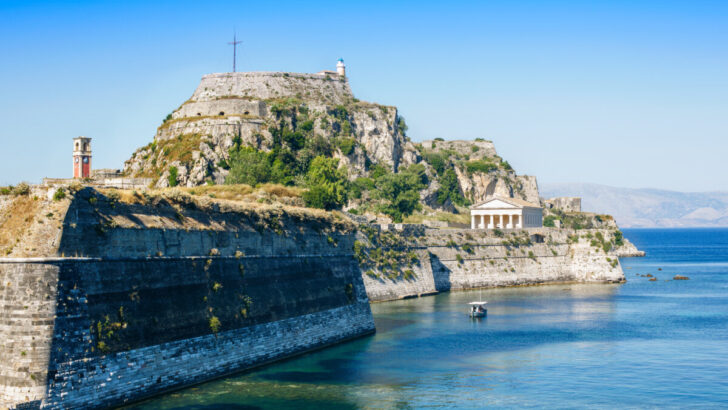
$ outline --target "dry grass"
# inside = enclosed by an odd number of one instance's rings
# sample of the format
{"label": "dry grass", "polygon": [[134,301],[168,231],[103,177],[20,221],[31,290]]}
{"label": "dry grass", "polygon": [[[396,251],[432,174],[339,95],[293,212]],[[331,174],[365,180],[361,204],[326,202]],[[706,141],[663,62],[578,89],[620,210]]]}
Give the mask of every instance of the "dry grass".
{"label": "dry grass", "polygon": [[262,184],[258,189],[263,191],[271,195],[279,197],[300,198],[305,190],[303,188],[286,186],[277,184]]}
{"label": "dry grass", "polygon": [[239,185],[224,185],[202,186],[190,188],[180,188],[181,191],[196,196],[209,196],[221,199],[243,201],[247,200],[249,195],[254,192],[253,188],[248,185],[241,184]]}
{"label": "dry grass", "polygon": [[198,134],[185,134],[166,140],[158,141],[156,147],[156,151],[162,151],[164,154],[164,159],[166,163],[170,163],[177,161],[184,163],[188,162],[192,160],[192,152],[200,150],[200,145],[202,141],[202,136]]}
{"label": "dry grass", "polygon": [[0,215],[0,257],[10,253],[15,245],[20,239],[31,224],[41,206],[41,202],[28,196],[18,196],[12,202]]}
{"label": "dry grass", "polygon": [[416,213],[404,218],[404,223],[421,223],[425,220],[433,220],[451,223],[468,224],[470,223],[470,216],[468,208],[457,207],[459,213],[455,214],[447,212],[437,211],[425,206],[422,212]]}
{"label": "dry grass", "polygon": [[[172,188],[139,192],[108,189],[98,191],[105,196],[116,195],[119,203],[130,204],[139,204],[149,206],[153,209],[163,200],[179,209],[186,215],[186,210],[195,209],[205,212],[236,213],[244,214],[257,220],[267,228],[272,228],[285,217],[301,223],[310,222],[323,226],[328,225],[336,229],[346,231],[354,229],[353,223],[339,212],[330,212],[272,201],[270,197],[288,198],[301,196],[303,189],[270,184],[255,189],[247,185],[233,185],[205,186],[190,188]],[[170,222],[187,228],[202,228],[194,223],[194,218],[178,218],[179,220]],[[204,229],[216,229],[218,228],[209,226]],[[146,225],[151,228],[153,223]]]}

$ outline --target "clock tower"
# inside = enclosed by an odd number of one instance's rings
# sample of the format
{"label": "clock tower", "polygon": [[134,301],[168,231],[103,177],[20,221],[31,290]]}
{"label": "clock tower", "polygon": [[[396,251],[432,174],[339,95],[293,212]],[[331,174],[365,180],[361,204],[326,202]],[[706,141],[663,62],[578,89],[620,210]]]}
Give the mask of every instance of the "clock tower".
{"label": "clock tower", "polygon": [[90,178],[91,174],[91,139],[81,136],[73,139],[74,144],[73,155],[73,178]]}

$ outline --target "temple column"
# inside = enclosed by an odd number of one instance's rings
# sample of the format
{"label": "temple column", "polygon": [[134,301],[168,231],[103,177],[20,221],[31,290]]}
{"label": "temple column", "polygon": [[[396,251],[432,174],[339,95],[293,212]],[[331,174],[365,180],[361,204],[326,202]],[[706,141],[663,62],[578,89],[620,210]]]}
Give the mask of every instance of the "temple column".
{"label": "temple column", "polygon": [[471,214],[471,229],[475,229],[475,215]]}

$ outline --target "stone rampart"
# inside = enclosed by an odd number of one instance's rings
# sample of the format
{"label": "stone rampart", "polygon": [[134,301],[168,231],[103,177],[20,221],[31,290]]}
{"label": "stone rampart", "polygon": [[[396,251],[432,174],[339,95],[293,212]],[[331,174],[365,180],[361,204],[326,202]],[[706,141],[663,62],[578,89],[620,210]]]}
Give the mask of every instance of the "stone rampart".
{"label": "stone rampart", "polygon": [[271,72],[239,72],[235,73],[216,73],[203,76],[201,82],[190,99],[194,101],[206,101],[217,100],[223,97],[230,96],[248,97],[261,100],[293,97],[309,101],[325,101],[331,104],[342,104],[353,97],[348,81],[345,77],[314,74]]}
{"label": "stone rampart", "polygon": [[363,278],[369,297],[373,302],[419,296],[445,291],[489,287],[529,285],[566,282],[612,283],[625,281],[619,260],[623,248],[630,249],[634,246],[626,240],[624,246],[605,253],[600,242],[598,247],[592,242],[598,231],[605,242],[612,241],[613,232],[606,229],[598,229],[575,231],[563,229],[535,228],[499,232],[464,229],[425,229],[418,235],[419,229],[409,228],[409,236],[396,236],[396,230],[378,231],[379,236],[389,236],[388,243],[397,245],[383,248],[384,262],[378,265],[388,266],[387,255],[416,253],[418,262],[407,267],[399,266],[400,272],[408,268],[415,274],[394,276],[365,265],[362,269]]}
{"label": "stone rampart", "polygon": [[557,209],[561,210],[565,212],[581,212],[581,197],[557,197],[544,200],[544,204],[546,208],[551,209]]}
{"label": "stone rampart", "polygon": [[181,208],[173,208],[171,199],[152,204],[115,203],[94,190],[84,189],[69,202],[55,253],[31,258],[0,258],[0,360],[0,408],[29,405],[51,408],[102,407],[118,405],[373,332],[374,326],[359,268],[352,256],[353,232],[343,225],[275,210],[268,216],[262,209],[244,213],[214,202],[203,209],[184,199]]}

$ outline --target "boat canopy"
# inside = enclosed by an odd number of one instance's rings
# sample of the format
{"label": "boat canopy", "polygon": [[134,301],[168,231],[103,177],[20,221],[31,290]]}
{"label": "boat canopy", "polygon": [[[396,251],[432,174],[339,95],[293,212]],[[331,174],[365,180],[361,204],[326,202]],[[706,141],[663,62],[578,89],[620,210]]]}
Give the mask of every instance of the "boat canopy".
{"label": "boat canopy", "polygon": [[470,302],[469,305],[484,305],[488,303],[485,301],[478,301],[476,302]]}

